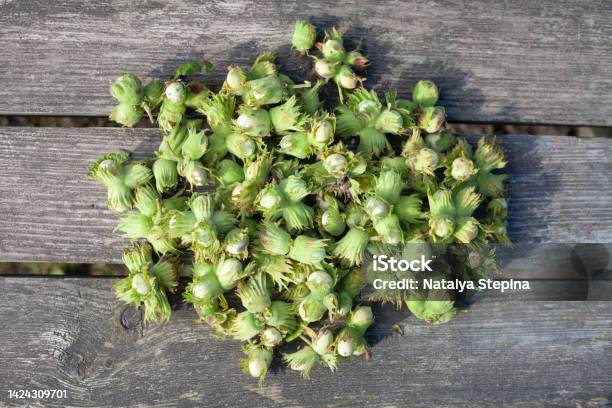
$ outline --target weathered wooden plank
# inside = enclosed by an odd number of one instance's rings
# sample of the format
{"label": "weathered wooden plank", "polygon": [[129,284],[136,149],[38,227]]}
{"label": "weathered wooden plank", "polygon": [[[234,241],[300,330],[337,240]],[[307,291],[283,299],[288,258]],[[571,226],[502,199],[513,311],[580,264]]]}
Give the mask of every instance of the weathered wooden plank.
{"label": "weathered wooden plank", "polygon": [[[509,299],[486,298],[477,302],[448,324],[431,326],[391,309],[377,312],[377,321],[369,333],[373,356],[370,361],[354,358],[340,365],[336,374],[317,367],[308,382],[295,373],[279,366],[267,377],[265,388],[258,388],[254,380],[243,375],[237,363],[241,353],[237,342],[214,339],[209,328],[196,322],[196,315],[189,306],[178,304],[170,322],[162,326],[142,327],[138,313],[114,300],[110,288],[113,279],[42,279],[0,277],[0,324],[4,333],[0,355],[0,405],[22,407],[25,401],[8,400],[8,389],[67,389],[68,399],[28,401],[33,407],[117,407],[121,406],[180,407],[293,407],[316,406],[343,407],[386,407],[393,406],[432,407],[469,406],[473,407],[508,406],[524,407],[555,406],[586,406],[589,400],[609,401],[612,381],[612,310],[608,302],[526,302]],[[399,336],[390,328],[396,322],[404,328],[405,336]]]}
{"label": "weathered wooden plank", "polygon": [[96,156],[122,148],[132,151],[135,158],[150,156],[158,145],[159,132],[155,130],[129,130],[117,131],[110,128],[84,129],[47,128],[39,130],[32,128],[4,128],[0,137],[1,160],[0,167],[3,183],[0,195],[0,211],[3,215],[0,230],[0,258],[5,260],[24,261],[28,259],[46,261],[57,259],[63,262],[92,262],[98,261],[117,262],[120,258],[119,248],[125,243],[113,232],[117,219],[107,208],[104,189],[88,176],[89,166]]}
{"label": "weathered wooden plank", "polygon": [[[78,129],[41,128],[0,128],[0,215],[0,259],[6,261],[118,262],[125,242],[112,232],[118,219],[106,209],[105,190],[94,181],[87,178],[88,166],[98,155],[121,148],[133,151],[137,158],[151,155],[159,142],[159,132],[153,129],[132,129],[94,128]],[[509,185],[511,217],[509,232],[515,242],[551,243],[612,242],[612,180],[609,176],[612,166],[612,140],[548,136],[506,136],[500,138],[509,155]]]}
{"label": "weathered wooden plank", "polygon": [[296,79],[303,77],[304,71],[292,69],[293,54],[288,45],[294,22],[297,18],[308,18],[327,30],[336,24],[352,40],[363,40],[364,49],[374,62],[368,74],[368,85],[390,84],[406,95],[411,84],[417,79],[432,78],[440,84],[450,119],[457,121],[485,121],[612,125],[609,107],[612,103],[612,20],[612,3],[605,0],[572,1],[562,0],[499,2],[494,0],[464,1],[316,1],[303,2],[294,0],[178,2],[78,1],[51,1],[0,1],[0,83],[0,114],[107,115],[112,103],[107,90],[115,76],[127,70],[148,78],[169,75],[177,65],[189,59],[207,57],[219,67],[208,77],[217,85],[229,63],[248,65],[259,51],[277,51],[283,64]]}

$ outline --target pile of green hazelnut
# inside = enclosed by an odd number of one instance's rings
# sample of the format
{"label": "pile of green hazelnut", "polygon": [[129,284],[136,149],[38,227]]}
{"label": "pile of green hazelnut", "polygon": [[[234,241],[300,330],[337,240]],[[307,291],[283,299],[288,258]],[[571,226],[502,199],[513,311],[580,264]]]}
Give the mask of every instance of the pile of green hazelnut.
{"label": "pile of green hazelnut", "polygon": [[[160,126],[161,142],[153,158],[136,161],[125,150],[107,154],[92,163],[90,174],[108,189],[108,207],[121,218],[116,229],[133,243],[122,255],[130,274],[113,285],[118,298],[143,310],[145,321],[168,321],[172,309],[167,295],[179,291],[179,276],[189,279],[182,295],[219,336],[228,336],[243,342],[245,372],[263,381],[275,354],[306,377],[318,363],[333,370],[343,358],[369,354],[365,334],[375,319],[370,306],[357,303],[364,283],[361,267],[370,247],[395,246],[408,243],[465,244],[458,260],[475,271],[491,260],[486,251],[477,251],[488,242],[508,242],[506,231],[507,206],[503,175],[496,172],[507,164],[503,153],[494,140],[481,139],[476,146],[446,130],[445,109],[438,104],[438,87],[427,79],[412,85],[411,99],[399,99],[395,90],[384,93],[384,103],[377,91],[365,89],[363,73],[370,61],[357,50],[347,51],[341,34],[336,29],[320,38],[311,23],[298,21],[291,41],[306,65],[312,61],[314,80],[297,83],[280,71],[271,52],[258,56],[251,67],[230,66],[223,87],[216,93],[199,77],[212,68],[209,63],[190,62],[179,67],[169,81],[154,80],[144,85],[138,77],[124,73],[111,86],[111,95],[118,101],[109,118],[130,128],[147,115]],[[456,309],[452,297],[445,301],[398,297],[375,299],[407,305],[415,316],[435,324],[450,319]],[[322,91],[329,84],[336,84],[331,97],[321,100]]]}

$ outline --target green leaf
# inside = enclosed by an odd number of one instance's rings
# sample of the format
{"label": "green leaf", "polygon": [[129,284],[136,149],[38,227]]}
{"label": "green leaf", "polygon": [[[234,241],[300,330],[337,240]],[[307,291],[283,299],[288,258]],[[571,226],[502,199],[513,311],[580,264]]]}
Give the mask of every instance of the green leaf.
{"label": "green leaf", "polygon": [[[180,66],[175,70],[175,74],[174,78],[176,79],[182,76],[186,76],[195,74],[201,72],[203,68],[201,64],[195,61],[191,61]],[[207,63],[211,65],[213,64]]]}

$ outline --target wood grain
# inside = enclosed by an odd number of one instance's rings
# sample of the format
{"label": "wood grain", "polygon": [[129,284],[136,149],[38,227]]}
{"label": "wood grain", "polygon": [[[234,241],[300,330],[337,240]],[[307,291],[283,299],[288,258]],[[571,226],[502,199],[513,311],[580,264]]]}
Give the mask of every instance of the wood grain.
{"label": "wood grain", "polygon": [[[110,262],[120,262],[121,249],[127,244],[112,231],[118,219],[106,209],[106,193],[103,187],[87,177],[89,164],[99,155],[119,149],[131,150],[136,159],[152,155],[160,140],[159,132],[153,129],[75,128],[0,128],[0,245],[0,261]],[[511,214],[509,233],[515,243],[612,243],[612,180],[609,176],[612,169],[612,140],[548,136],[506,136],[499,138],[508,154],[510,179],[508,184]]]}
{"label": "wood grain", "polygon": [[612,125],[609,107],[612,103],[612,3],[605,0],[481,1],[316,1],[303,2],[294,0],[181,2],[81,1],[0,1],[0,114],[87,115],[107,115],[113,103],[107,90],[114,77],[127,71],[149,78],[168,77],[180,63],[193,59],[208,58],[218,67],[207,77],[217,86],[230,62],[248,66],[260,51],[276,51],[284,67],[296,79],[304,78],[305,69],[295,69],[296,56],[288,47],[295,19],[306,17],[325,30],[337,25],[351,41],[362,40],[366,53],[373,61],[366,84],[380,88],[384,84],[396,87],[406,97],[413,82],[427,77],[438,82],[442,90],[442,101],[453,121],[557,123],[561,124]]}
{"label": "wood grain", "polygon": [[[110,288],[113,279],[86,279],[14,278],[2,277],[0,281],[0,323],[4,329],[0,356],[0,406],[21,407],[26,401],[8,400],[7,389],[67,389],[67,400],[27,401],[33,407],[246,407],[405,407],[502,406],[515,407],[585,407],[589,401],[610,402],[612,398],[612,310],[607,302],[525,302],[508,299],[483,298],[450,322],[439,326],[427,325],[402,312],[390,309],[378,310],[376,323],[369,331],[369,341],[373,344],[371,361],[354,358],[340,365],[336,374],[317,367],[309,381],[303,380],[299,374],[278,366],[268,376],[265,387],[259,389],[254,380],[242,374],[237,362],[241,355],[237,342],[214,339],[206,325],[196,324],[196,314],[190,307],[179,303],[170,322],[162,326],[142,327],[139,313],[115,301]],[[404,328],[404,336],[395,335],[391,327],[396,322]]]}

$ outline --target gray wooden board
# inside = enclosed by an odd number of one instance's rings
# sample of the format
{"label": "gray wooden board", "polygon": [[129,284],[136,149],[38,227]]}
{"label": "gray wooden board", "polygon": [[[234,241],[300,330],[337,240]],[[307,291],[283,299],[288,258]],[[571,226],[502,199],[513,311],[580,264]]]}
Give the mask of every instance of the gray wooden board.
{"label": "gray wooden board", "polygon": [[368,73],[368,85],[380,88],[382,84],[398,87],[401,95],[406,96],[413,82],[427,77],[438,82],[442,90],[442,101],[453,121],[485,121],[612,125],[609,108],[612,104],[612,3],[606,0],[481,1],[296,1],[292,0],[177,2],[85,1],[69,0],[51,1],[0,1],[0,114],[89,115],[107,115],[113,103],[107,88],[117,75],[127,71],[147,78],[168,77],[185,60],[207,58],[218,66],[209,76],[212,84],[219,85],[228,64],[248,65],[260,51],[277,51],[284,68],[296,79],[304,78],[305,70],[294,68],[297,60],[289,47],[294,21],[299,18],[307,18],[328,30],[335,25],[352,41],[363,40],[363,47],[373,63]]}
{"label": "gray wooden board", "polygon": [[[159,131],[152,129],[78,128],[0,128],[0,245],[0,261],[118,262],[126,242],[113,232],[118,218],[106,209],[106,190],[95,181],[87,178],[88,166],[99,155],[122,148],[133,152],[135,158],[151,156],[160,140]],[[612,242],[612,150],[612,139],[585,139],[551,136],[504,136],[499,139],[508,153],[510,178],[508,183],[511,213],[509,233],[515,243],[607,243]]]}
{"label": "gray wooden board", "polygon": [[[25,278],[1,277],[0,324],[2,328],[2,347],[0,351],[0,405],[20,407],[27,403],[34,407],[276,407],[326,406],[331,407],[438,407],[463,406],[478,407],[507,406],[522,407],[555,406],[572,407],[612,400],[612,309],[609,302],[527,302],[506,298],[485,298],[475,303],[446,325],[432,326],[417,320],[406,312],[387,309],[376,311],[377,321],[368,334],[373,356],[368,362],[358,357],[341,364],[335,374],[317,367],[308,382],[297,373],[275,364],[263,388],[258,388],[255,380],[242,374],[237,362],[241,355],[238,342],[213,339],[210,328],[196,322],[197,316],[190,306],[177,303],[171,321],[162,326],[143,327],[136,311],[117,302],[110,291],[113,279]],[[7,389],[66,389],[67,400],[9,401]],[[404,336],[395,335],[391,327],[395,322],[403,326]]]}

